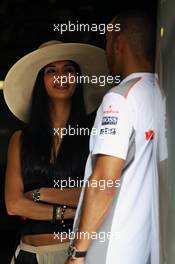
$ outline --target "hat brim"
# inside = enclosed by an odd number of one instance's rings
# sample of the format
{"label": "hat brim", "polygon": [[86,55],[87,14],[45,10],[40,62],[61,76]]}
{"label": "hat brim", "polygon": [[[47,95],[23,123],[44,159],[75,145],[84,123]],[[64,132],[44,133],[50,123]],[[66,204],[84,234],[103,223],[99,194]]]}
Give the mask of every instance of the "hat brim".
{"label": "hat brim", "polygon": [[[31,102],[31,98],[34,85],[37,75],[41,68],[52,62],[66,60],[71,60],[75,62],[80,66],[83,76],[96,76],[98,81],[100,76],[108,76],[108,71],[107,64],[104,50],[100,48],[90,45],[86,44],[72,43],[61,43],[53,45],[47,46],[36,50],[26,55],[14,64],[7,74],[4,83],[4,97],[7,104],[12,113],[18,118],[23,121],[27,123],[29,117]],[[107,91],[110,88],[108,84],[101,86],[99,82],[95,83],[83,83],[85,105],[87,113],[94,111],[99,105],[101,101],[103,96]]]}

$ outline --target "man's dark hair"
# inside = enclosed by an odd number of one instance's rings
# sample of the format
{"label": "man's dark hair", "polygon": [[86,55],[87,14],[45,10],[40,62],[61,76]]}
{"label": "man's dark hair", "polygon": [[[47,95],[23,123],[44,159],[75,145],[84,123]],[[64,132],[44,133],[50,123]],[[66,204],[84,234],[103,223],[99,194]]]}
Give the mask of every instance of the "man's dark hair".
{"label": "man's dark hair", "polygon": [[128,40],[128,42],[133,52],[136,56],[145,58],[147,60],[152,63],[154,63],[155,56],[156,40],[156,15],[149,14],[142,11],[127,11],[119,13],[116,17],[116,21],[113,22],[120,23],[121,31],[122,32],[124,33]]}

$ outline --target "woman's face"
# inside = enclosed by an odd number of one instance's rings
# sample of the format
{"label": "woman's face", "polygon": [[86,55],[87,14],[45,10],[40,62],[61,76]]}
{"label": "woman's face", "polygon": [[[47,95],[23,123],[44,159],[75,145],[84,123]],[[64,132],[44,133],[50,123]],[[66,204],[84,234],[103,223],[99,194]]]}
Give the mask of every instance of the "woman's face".
{"label": "woman's face", "polygon": [[59,61],[48,64],[45,68],[44,73],[44,82],[46,91],[49,97],[53,99],[62,99],[66,100],[71,98],[74,93],[76,86],[75,80],[76,72],[74,65],[71,61],[65,60],[67,61]]}

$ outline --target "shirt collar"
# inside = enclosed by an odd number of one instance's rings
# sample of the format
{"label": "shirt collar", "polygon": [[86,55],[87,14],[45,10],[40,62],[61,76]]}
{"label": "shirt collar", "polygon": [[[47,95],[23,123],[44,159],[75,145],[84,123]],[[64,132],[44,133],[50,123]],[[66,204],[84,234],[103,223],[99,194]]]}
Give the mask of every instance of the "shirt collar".
{"label": "shirt collar", "polygon": [[128,82],[130,80],[137,78],[143,77],[150,78],[154,78],[158,79],[158,75],[156,73],[142,72],[136,72],[138,73],[133,73],[124,78],[120,83],[121,84]]}

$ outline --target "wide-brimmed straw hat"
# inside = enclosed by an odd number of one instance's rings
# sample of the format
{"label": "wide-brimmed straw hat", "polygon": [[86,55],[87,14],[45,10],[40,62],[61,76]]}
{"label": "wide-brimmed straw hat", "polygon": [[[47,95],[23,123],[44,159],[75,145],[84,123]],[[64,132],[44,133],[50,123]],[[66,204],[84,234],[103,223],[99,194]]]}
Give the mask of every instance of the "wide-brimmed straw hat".
{"label": "wide-brimmed straw hat", "polygon": [[[70,60],[76,62],[80,66],[81,70],[83,76],[96,76],[98,80],[99,80],[99,76],[108,76],[108,71],[107,64],[104,50],[95,46],[87,44],[73,43],[65,43],[58,41],[48,41],[40,46],[38,49],[26,55],[16,62],[9,71],[6,76],[3,87],[5,100],[9,108],[14,115],[22,121],[27,122],[29,117],[31,104],[32,93],[36,78],[41,68],[52,62],[66,60]],[[85,105],[87,113],[94,111],[99,105],[101,101],[103,96],[109,88],[109,85],[101,86],[100,85],[99,81],[96,83],[84,83],[83,86]]]}

